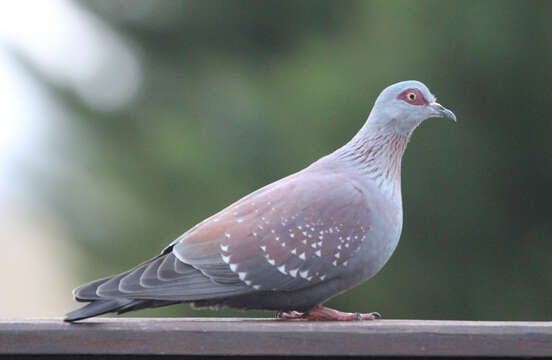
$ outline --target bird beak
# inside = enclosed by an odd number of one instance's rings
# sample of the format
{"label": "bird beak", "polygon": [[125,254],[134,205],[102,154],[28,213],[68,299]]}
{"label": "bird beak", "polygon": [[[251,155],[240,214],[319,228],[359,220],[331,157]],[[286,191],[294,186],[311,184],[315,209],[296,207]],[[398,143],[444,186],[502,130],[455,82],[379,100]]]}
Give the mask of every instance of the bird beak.
{"label": "bird beak", "polygon": [[433,111],[433,116],[436,117],[443,118],[447,118],[456,122],[456,117],[454,113],[450,110],[435,102],[434,102],[429,105],[430,107]]}

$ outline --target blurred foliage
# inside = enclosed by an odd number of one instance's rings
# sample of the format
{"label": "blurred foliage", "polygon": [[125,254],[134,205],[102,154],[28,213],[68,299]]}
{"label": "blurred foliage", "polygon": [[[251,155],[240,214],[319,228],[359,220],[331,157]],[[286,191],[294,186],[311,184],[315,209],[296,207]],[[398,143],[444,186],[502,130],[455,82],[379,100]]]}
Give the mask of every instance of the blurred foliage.
{"label": "blurred foliage", "polygon": [[[330,301],[330,305],[349,311],[381,311],[387,318],[539,320],[552,320],[552,225],[551,214],[552,152],[549,137],[552,127],[549,117],[552,52],[552,2],[486,1],[200,1],[81,1],[82,5],[123,36],[139,53],[145,79],[138,97],[125,108],[110,112],[89,108],[67,90],[50,87],[78,117],[88,151],[76,151],[74,160],[82,163],[88,183],[69,179],[56,183],[52,198],[89,260],[80,270],[83,282],[124,270],[154,255],[186,229],[253,190],[300,169],[346,142],[362,125],[377,95],[386,86],[400,80],[415,79],[425,82],[444,105],[456,112],[458,124],[431,119],[415,132],[403,162],[404,231],[398,249],[383,271],[367,283]],[[260,313],[196,312],[183,305],[131,314],[208,316],[226,314],[245,316]]]}

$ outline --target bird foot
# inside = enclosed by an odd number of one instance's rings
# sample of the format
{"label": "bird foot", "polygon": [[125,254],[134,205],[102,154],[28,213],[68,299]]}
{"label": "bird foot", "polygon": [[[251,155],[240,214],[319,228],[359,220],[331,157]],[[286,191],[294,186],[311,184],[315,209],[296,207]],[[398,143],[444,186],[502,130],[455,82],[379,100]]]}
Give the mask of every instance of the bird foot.
{"label": "bird foot", "polygon": [[317,306],[312,309],[304,313],[295,311],[285,312],[278,312],[275,316],[279,319],[283,319],[287,320],[292,319],[303,319],[317,321],[348,321],[371,320],[381,319],[382,315],[376,312],[368,313],[353,313],[343,312],[322,306]]}
{"label": "bird foot", "polygon": [[295,311],[292,311],[286,312],[281,311],[276,313],[276,318],[281,319],[287,320],[294,319],[299,319],[303,317],[304,313],[299,312]]}
{"label": "bird foot", "polygon": [[329,321],[347,321],[370,320],[374,320],[382,318],[381,314],[376,312],[361,314],[363,313],[353,313],[343,312],[333,309],[322,306],[317,306],[305,313],[303,316],[304,319],[312,320]]}

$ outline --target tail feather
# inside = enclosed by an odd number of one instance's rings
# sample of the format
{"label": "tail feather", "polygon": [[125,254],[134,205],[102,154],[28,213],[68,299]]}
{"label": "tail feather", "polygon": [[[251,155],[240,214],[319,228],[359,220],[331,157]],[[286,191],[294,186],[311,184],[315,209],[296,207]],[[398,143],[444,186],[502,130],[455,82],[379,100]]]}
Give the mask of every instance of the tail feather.
{"label": "tail feather", "polygon": [[132,299],[119,298],[117,299],[99,300],[95,300],[82,307],[67,314],[64,321],[71,322],[84,319],[111,312],[115,312],[137,301]]}
{"label": "tail feather", "polygon": [[68,322],[76,321],[108,313],[115,313],[120,314],[141,309],[165,306],[185,302],[191,302],[204,299],[219,299],[248,292],[249,288],[242,284],[226,283],[215,281],[201,271],[186,263],[182,262],[172,253],[165,251],[162,255],[147,261],[130,270],[117,275],[96,280],[83,285],[73,291],[74,298],[78,301],[88,303],[82,307],[67,314],[64,320]]}
{"label": "tail feather", "polygon": [[96,300],[92,301],[80,308],[67,314],[64,321],[68,322],[72,322],[112,312],[114,313],[121,314],[132,311],[148,308],[160,307],[180,303],[179,301],[144,300],[121,298],[114,298],[116,299]]}
{"label": "tail feather", "polygon": [[173,301],[151,300],[137,300],[117,310],[117,314],[122,314],[127,312],[139,310],[149,308],[154,308],[166,306],[181,303],[180,301]]}

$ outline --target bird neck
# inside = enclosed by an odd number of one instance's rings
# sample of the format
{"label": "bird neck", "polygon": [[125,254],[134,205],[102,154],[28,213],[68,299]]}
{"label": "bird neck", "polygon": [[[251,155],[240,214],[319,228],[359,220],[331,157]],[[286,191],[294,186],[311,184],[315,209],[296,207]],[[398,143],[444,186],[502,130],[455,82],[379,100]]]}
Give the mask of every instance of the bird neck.
{"label": "bird neck", "polygon": [[360,171],[362,175],[372,179],[384,193],[393,196],[398,195],[400,198],[401,186],[401,160],[409,140],[411,132],[404,134],[400,134],[391,127],[367,124],[344,146],[337,151],[337,156],[343,160],[349,162]]}

